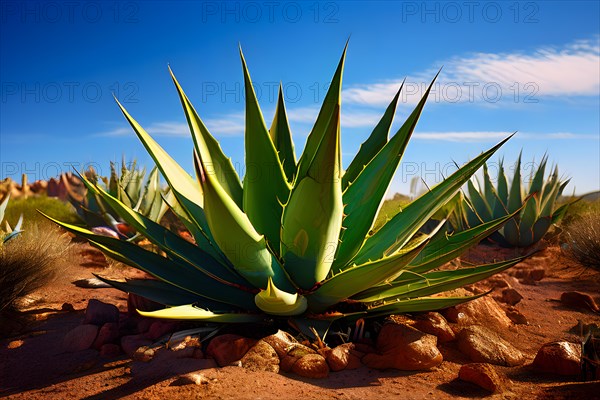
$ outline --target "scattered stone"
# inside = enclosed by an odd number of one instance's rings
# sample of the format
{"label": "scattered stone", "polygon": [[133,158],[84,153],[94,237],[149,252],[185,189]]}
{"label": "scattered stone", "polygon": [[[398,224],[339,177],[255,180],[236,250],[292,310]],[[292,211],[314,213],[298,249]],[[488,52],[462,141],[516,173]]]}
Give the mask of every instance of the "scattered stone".
{"label": "scattered stone", "polygon": [[472,363],[461,366],[458,376],[460,380],[470,382],[480,387],[493,393],[502,391],[506,381],[500,376],[492,365],[485,363]]}
{"label": "scattered stone", "polygon": [[543,345],[538,352],[532,364],[534,368],[542,372],[568,376],[575,375],[579,375],[581,372],[580,362],[581,358],[581,345],[563,341],[557,341],[549,343]]}
{"label": "scattered stone", "polygon": [[423,332],[436,336],[440,343],[451,341],[455,339],[455,334],[444,317],[440,313],[434,312],[428,312],[428,313],[417,316],[411,325],[415,328]]}
{"label": "scattered stone", "polygon": [[506,288],[502,290],[501,295],[501,296],[497,299],[502,302],[510,305],[513,306],[519,303],[523,298],[523,296],[516,290],[512,288]]}
{"label": "scattered stone", "polygon": [[297,375],[309,378],[324,378],[328,376],[329,372],[329,367],[326,360],[321,355],[317,354],[307,354],[297,360],[293,365],[291,369]]}
{"label": "scattered stone", "polygon": [[506,288],[510,286],[506,279],[496,276],[487,279],[487,280],[483,281],[483,283],[487,283],[491,288]]}
{"label": "scattered stone", "polygon": [[182,375],[181,375],[170,384],[170,386],[181,386],[193,384],[194,385],[201,385],[209,383],[209,379],[201,373],[197,372],[194,372]]}
{"label": "scattered stone", "polygon": [[541,281],[545,276],[545,269],[543,268],[534,268],[529,271],[529,278],[534,281]]}
{"label": "scattered stone", "polygon": [[112,323],[110,322],[119,323],[119,312],[118,308],[114,305],[105,303],[95,299],[90,299],[88,303],[86,310],[84,321],[83,324],[92,324],[100,326],[104,325],[106,323]]}
{"label": "scattered stone", "polygon": [[570,292],[565,292],[561,294],[560,301],[566,306],[572,308],[577,308],[590,310],[597,313],[600,312],[600,310],[594,299],[590,295],[575,291]]}
{"label": "scattered stone", "polygon": [[330,351],[326,358],[328,365],[332,371],[338,371],[346,369],[348,370],[360,368],[362,366],[361,359],[365,354],[355,350],[355,345],[352,343],[346,343],[336,347]]}
{"label": "scattered stone", "polygon": [[158,349],[147,346],[142,346],[138,348],[137,348],[134,353],[132,357],[133,360],[136,361],[145,362],[149,362],[153,359],[155,354]]}
{"label": "scattered stone", "polygon": [[87,279],[83,279],[77,280],[72,282],[75,286],[83,288],[94,289],[107,288],[109,288],[113,287],[97,278],[89,278]]}
{"label": "scattered stone", "polygon": [[100,349],[100,356],[110,358],[115,357],[121,354],[121,349],[119,345],[111,343],[108,343],[103,345]]}
{"label": "scattered stone", "polygon": [[507,316],[514,324],[521,325],[528,325],[529,323],[525,315],[522,314],[519,310],[514,307],[508,307],[506,311],[505,311]]}
{"label": "scattered stone", "polygon": [[91,324],[84,324],[76,327],[66,334],[63,340],[63,348],[65,352],[76,352],[88,349],[91,347],[95,340],[99,330],[98,326]]}
{"label": "scattered stone", "polygon": [[291,334],[281,330],[279,330],[274,334],[261,339],[270,345],[277,353],[280,358],[283,358],[287,353],[294,345],[298,343]]}
{"label": "scattered stone", "polygon": [[264,371],[278,373],[280,361],[277,353],[273,347],[261,339],[251,348],[248,351],[241,359],[241,366],[251,371]]}
{"label": "scattered stone", "polygon": [[210,342],[206,350],[207,356],[214,358],[218,365],[222,367],[230,364],[235,361],[240,360],[256,342],[256,340],[243,337],[238,335],[230,334],[225,334],[214,337]]}
{"label": "scattered stone", "polygon": [[515,366],[523,364],[524,360],[524,355],[517,349],[494,332],[487,328],[479,325],[475,325],[463,328],[457,336],[459,350],[474,362],[487,363],[504,366]]}
{"label": "scattered stone", "polygon": [[123,336],[121,339],[121,348],[123,349],[124,353],[131,357],[135,354],[137,349],[143,346],[149,346],[153,343],[142,335],[138,334],[134,335]]}
{"label": "scattered stone", "polygon": [[296,343],[291,345],[292,347],[288,349],[287,353],[284,357],[280,357],[280,370],[287,372],[291,371],[294,364],[301,358],[306,355],[311,354],[317,354],[314,350],[300,343]]}
{"label": "scattered stone", "polygon": [[70,303],[63,303],[61,307],[61,311],[71,312],[75,311],[74,306]]}
{"label": "scattered stone", "polygon": [[115,343],[119,338],[120,334],[119,327],[119,323],[110,322],[104,324],[100,329],[96,338],[92,346],[92,347],[96,349],[100,349],[104,344]]}
{"label": "scattered stone", "polygon": [[156,322],[156,320],[152,318],[148,318],[142,317],[137,321],[136,327],[137,333],[145,333],[149,331],[152,325],[152,324]]}
{"label": "scattered stone", "polygon": [[[169,333],[176,331],[179,324],[177,322],[169,321],[152,321],[150,326],[147,331],[144,335],[147,339],[153,340],[157,340]],[[140,329],[140,323],[138,326],[138,332]]]}
{"label": "scattered stone", "polygon": [[10,342],[9,342],[7,346],[8,349],[15,349],[21,347],[24,343],[24,341],[22,340],[14,340]]}
{"label": "scattered stone", "polygon": [[508,271],[508,273],[518,279],[520,283],[531,285],[535,285],[535,282],[542,280],[545,276],[545,269],[542,267],[532,267],[525,265],[520,268],[516,268],[513,270]]}
{"label": "scattered stone", "polygon": [[437,337],[422,332],[409,326],[402,324],[388,323],[383,326],[377,339],[377,353],[367,354],[362,358],[362,362],[368,367],[378,369],[396,368],[402,370],[424,370],[440,365],[443,359],[442,355],[436,346],[437,342]]}
{"label": "scattered stone", "polygon": [[495,327],[501,329],[507,329],[511,324],[510,320],[502,309],[494,299],[489,296],[484,296],[447,309],[444,314],[448,321],[457,323],[462,326],[478,324]]}

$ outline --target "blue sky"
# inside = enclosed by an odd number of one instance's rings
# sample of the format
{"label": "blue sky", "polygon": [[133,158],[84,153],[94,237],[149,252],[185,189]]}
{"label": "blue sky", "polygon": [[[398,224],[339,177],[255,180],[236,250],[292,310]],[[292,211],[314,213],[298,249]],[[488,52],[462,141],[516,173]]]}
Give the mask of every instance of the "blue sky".
{"label": "blue sky", "polygon": [[112,100],[113,92],[130,112],[189,172],[192,168],[192,145],[177,95],[166,68],[170,65],[203,119],[243,174],[243,83],[237,43],[242,45],[268,126],[275,106],[277,83],[283,85],[298,155],[316,116],[346,40],[350,37],[343,87],[342,110],[343,159],[345,166],[375,125],[404,78],[406,82],[394,127],[399,127],[439,68],[444,67],[389,192],[408,192],[409,181],[419,175],[431,186],[453,171],[455,162],[461,165],[514,131],[519,133],[497,153],[511,165],[522,148],[525,162],[536,162],[546,153],[564,176],[573,178],[566,191],[582,193],[600,189],[600,10],[598,1],[460,2],[399,2],[326,1],[288,2],[94,1],[40,2],[3,0],[0,4],[0,179],[28,174],[30,180],[47,179],[74,166],[93,165],[107,174],[109,161],[135,158],[150,166],[150,159]]}

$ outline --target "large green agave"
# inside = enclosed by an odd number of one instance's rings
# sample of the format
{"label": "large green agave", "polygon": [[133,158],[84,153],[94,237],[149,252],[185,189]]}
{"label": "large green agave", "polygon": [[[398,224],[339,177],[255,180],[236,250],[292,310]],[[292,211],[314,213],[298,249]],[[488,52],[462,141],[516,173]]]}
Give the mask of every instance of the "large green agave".
{"label": "large green agave", "polygon": [[281,89],[273,122],[269,130],[263,118],[243,55],[240,50],[246,93],[245,155],[247,171],[242,184],[229,158],[224,155],[217,140],[211,135],[171,71],[194,142],[196,180],[179,166],[119,103],[122,112],[168,182],[174,197],[168,204],[194,237],[196,243],[192,244],[128,206],[100,187],[83,178],[88,190],[98,195],[128,223],[164,251],[166,257],[145,250],[130,242],[96,235],[86,229],[55,221],[70,231],[84,237],[111,257],[148,272],[155,280],[105,281],[118,288],[168,306],[162,310],[139,313],[151,317],[199,320],[214,322],[243,322],[260,321],[279,316],[296,317],[296,321],[361,317],[442,309],[477,297],[442,297],[439,293],[478,281],[513,266],[520,259],[467,268],[433,271],[502,226],[512,214],[450,236],[439,229],[427,235],[418,231],[460,188],[508,138],[466,164],[455,173],[413,202],[373,234],[369,234],[385,194],[420,116],[431,86],[401,128],[388,141],[388,135],[402,86],[346,171],[342,170],[340,152],[340,120],[341,86],[346,50],[345,48],[325,99],[300,158],[296,159]]}
{"label": "large green agave", "polygon": [[469,197],[464,197],[455,210],[458,228],[473,227],[492,220],[517,212],[500,230],[491,234],[490,239],[506,247],[527,247],[537,243],[546,235],[552,225],[560,221],[572,202],[568,202],[561,205],[557,205],[557,200],[562,194],[569,180],[560,180],[557,165],[548,178],[544,179],[548,157],[544,156],[535,171],[531,174],[528,187],[522,182],[521,171],[521,154],[519,154],[510,186],[509,187],[502,160],[498,164],[498,173],[495,187],[490,177],[487,164],[483,165],[483,185],[470,179],[467,188]]}

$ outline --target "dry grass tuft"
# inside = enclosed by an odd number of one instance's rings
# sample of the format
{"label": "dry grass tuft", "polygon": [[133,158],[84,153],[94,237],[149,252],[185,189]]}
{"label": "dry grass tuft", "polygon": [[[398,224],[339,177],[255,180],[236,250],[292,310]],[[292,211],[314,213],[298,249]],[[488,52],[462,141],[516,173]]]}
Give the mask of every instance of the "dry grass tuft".
{"label": "dry grass tuft", "polygon": [[38,289],[51,282],[58,274],[66,261],[72,254],[72,248],[69,237],[56,227],[45,226],[40,230],[36,224],[30,224],[23,233],[0,247],[0,312],[10,310],[14,308],[16,300]]}
{"label": "dry grass tuft", "polygon": [[583,215],[568,225],[566,232],[566,252],[584,266],[600,270],[600,213],[591,212]]}

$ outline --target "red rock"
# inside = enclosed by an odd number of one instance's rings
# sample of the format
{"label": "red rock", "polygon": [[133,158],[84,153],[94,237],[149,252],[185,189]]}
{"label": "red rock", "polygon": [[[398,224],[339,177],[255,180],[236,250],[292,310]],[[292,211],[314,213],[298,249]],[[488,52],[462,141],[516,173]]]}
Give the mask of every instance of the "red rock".
{"label": "red rock", "polygon": [[84,321],[83,324],[92,324],[96,325],[101,326],[106,323],[114,322],[119,323],[119,312],[118,308],[114,305],[105,303],[95,299],[90,299],[88,303],[86,310]]}
{"label": "red rock", "polygon": [[307,354],[297,360],[293,365],[291,369],[297,375],[309,378],[324,378],[328,376],[329,372],[329,367],[325,359],[321,355],[317,354]]}
{"label": "red rock", "polygon": [[280,361],[277,353],[273,347],[263,340],[260,340],[251,348],[248,351],[241,359],[241,363],[242,367],[251,371],[264,371],[278,373]]}
{"label": "red rock", "polygon": [[470,358],[473,362],[487,363],[504,366],[515,366],[523,364],[524,360],[523,354],[517,349],[494,332],[489,329],[479,325],[474,325],[462,329],[457,336],[458,346],[461,352]]}
{"label": "red rock", "polygon": [[455,339],[455,335],[445,318],[440,313],[434,312],[430,312],[425,314],[419,315],[415,318],[414,323],[410,323],[413,327],[423,332],[436,336],[441,343],[451,341]]}
{"label": "red rock", "polygon": [[242,337],[242,336],[231,334],[227,334],[223,335],[217,336],[211,340],[206,350],[207,356],[214,358],[218,365],[222,367],[230,364],[235,361],[240,360],[256,342],[256,340]]}
{"label": "red rock", "polygon": [[277,330],[279,331],[274,334],[261,339],[274,348],[280,358],[284,357],[287,353],[294,345],[298,343],[293,336],[286,332],[281,330]]}
{"label": "red rock", "polygon": [[106,323],[100,328],[97,336],[92,346],[92,347],[96,349],[100,349],[104,344],[114,343],[118,340],[120,335],[119,324],[113,322],[111,323]]}
{"label": "red rock", "polygon": [[529,324],[527,319],[525,315],[524,315],[517,309],[513,307],[509,307],[506,311],[506,314],[509,319],[515,324],[520,325],[527,325]]}
{"label": "red rock", "polygon": [[466,364],[461,367],[459,371],[459,379],[473,383],[478,386],[491,392],[498,392],[502,391],[506,381],[500,376],[492,365],[484,363],[472,363],[470,364]]}
{"label": "red rock", "polygon": [[68,303],[63,303],[60,310],[68,312],[73,312],[74,310],[74,306],[72,304]]}
{"label": "red rock", "polygon": [[463,326],[478,324],[489,326],[501,329],[505,329],[511,326],[511,322],[502,309],[494,299],[489,296],[485,296],[450,308],[445,311],[445,316],[449,321],[458,323]]}
{"label": "red rock", "polygon": [[437,342],[437,338],[433,335],[427,334],[409,326],[401,324],[389,323],[383,326],[377,339],[377,353],[367,354],[362,358],[362,362],[367,366],[371,368],[381,369],[394,368],[402,370],[425,370],[441,364],[443,358],[436,346]]}
{"label": "red rock", "polygon": [[561,294],[561,302],[566,306],[572,308],[578,308],[590,310],[594,312],[599,312],[600,310],[594,299],[590,295],[579,292],[574,291],[570,292],[565,292]]}
{"label": "red rock", "polygon": [[121,349],[119,345],[112,343],[109,343],[102,345],[100,349],[100,356],[110,358],[115,357],[121,354]]}
{"label": "red rock", "polygon": [[85,350],[90,348],[94,342],[98,333],[99,328],[95,325],[89,324],[84,324],[76,327],[65,335],[63,342],[63,347],[64,351],[69,352],[75,352]]}
{"label": "red rock", "polygon": [[338,371],[346,369],[350,370],[359,368],[362,366],[361,359],[364,354],[355,350],[355,345],[352,343],[346,343],[336,347],[330,351],[326,358],[328,365],[332,371]]}
{"label": "red rock", "polygon": [[484,281],[483,282],[488,284],[490,287],[495,288],[505,288],[510,286],[506,279],[504,279],[500,277],[491,277]]}
{"label": "red rock", "polygon": [[179,324],[179,322],[155,320],[150,326],[148,330],[144,335],[147,339],[153,340],[157,340],[169,333],[176,331]]}
{"label": "red rock", "polygon": [[155,319],[151,318],[140,318],[137,323],[136,329],[138,334],[139,333],[145,333],[149,331],[153,323],[157,322]]}
{"label": "red rock", "polygon": [[581,355],[581,345],[563,341],[558,341],[545,344],[539,350],[532,364],[534,368],[542,372],[568,376],[579,375],[581,371],[580,365]]}
{"label": "red rock", "polygon": [[512,288],[506,288],[502,290],[501,295],[499,299],[499,301],[510,305],[513,306],[519,303],[523,298],[523,296],[516,290]]}
{"label": "red rock", "polygon": [[123,336],[121,339],[121,348],[123,349],[124,353],[131,357],[134,355],[137,349],[143,346],[149,346],[153,343],[142,335],[138,334],[134,335]]}

